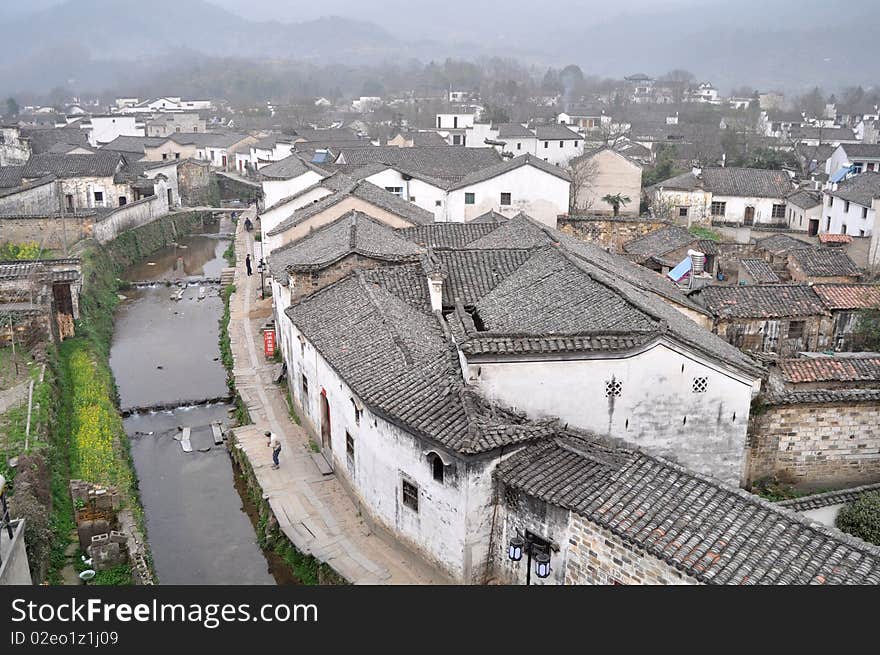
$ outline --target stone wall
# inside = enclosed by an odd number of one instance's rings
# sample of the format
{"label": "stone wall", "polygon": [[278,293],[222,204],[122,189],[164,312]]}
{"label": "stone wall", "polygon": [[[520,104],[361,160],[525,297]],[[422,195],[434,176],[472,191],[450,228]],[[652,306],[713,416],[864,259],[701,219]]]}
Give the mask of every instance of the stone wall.
{"label": "stone wall", "polygon": [[880,481],[880,402],[853,403],[800,403],[765,407],[753,416],[749,436],[749,482],[753,482],[772,477],[805,489],[846,486]]}
{"label": "stone wall", "polygon": [[122,233],[145,225],[168,213],[168,203],[166,195],[148,197],[133,203],[128,204],[113,211],[96,221],[94,227],[94,238],[103,245],[115,239]]}
{"label": "stone wall", "polygon": [[37,182],[25,187],[20,187],[0,193],[0,216],[12,215],[19,216],[38,216],[55,213],[61,210],[59,188],[53,177],[47,182]]}
{"label": "stone wall", "polygon": [[92,236],[95,218],[94,211],[86,214],[68,215],[12,216],[0,216],[0,243],[5,242],[17,243],[36,242],[46,248],[63,254],[70,247],[79,241]]}
{"label": "stone wall", "polygon": [[563,215],[557,218],[557,229],[581,240],[599,245],[606,248],[611,248],[616,252],[620,252],[624,243],[640,237],[670,225],[670,221],[658,218],[635,218],[600,216],[573,216]]}
{"label": "stone wall", "polygon": [[672,566],[641,549],[621,539],[609,531],[572,512],[569,529],[565,577],[565,585],[608,585],[612,584],[637,585],[700,584],[696,580],[680,572]]}
{"label": "stone wall", "polygon": [[[821,316],[805,316],[793,318],[782,318],[775,320],[753,319],[726,319],[716,321],[715,331],[720,338],[737,347],[747,351],[776,353],[783,357],[794,357],[798,352],[823,350],[830,347],[831,322],[830,318]],[[792,323],[803,323],[799,337],[797,330],[792,330]]]}
{"label": "stone wall", "polygon": [[213,206],[219,203],[219,192],[210,173],[210,166],[206,163],[202,163],[194,161],[185,161],[178,165],[178,185],[181,202],[184,206]]}
{"label": "stone wall", "polygon": [[108,244],[107,252],[111,258],[118,266],[125,268],[162,248],[175,242],[180,236],[193,233],[195,229],[201,229],[206,219],[211,219],[211,212],[188,211],[165,215],[143,226],[125,232]]}

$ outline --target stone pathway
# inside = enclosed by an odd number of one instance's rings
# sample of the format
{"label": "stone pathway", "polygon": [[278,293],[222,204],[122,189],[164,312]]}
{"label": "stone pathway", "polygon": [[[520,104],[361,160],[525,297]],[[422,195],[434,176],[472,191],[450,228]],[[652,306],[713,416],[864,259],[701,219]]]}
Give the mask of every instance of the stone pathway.
{"label": "stone pathway", "polygon": [[[234,429],[239,446],[247,456],[282,530],[298,549],[326,563],[342,576],[354,584],[450,584],[448,576],[398,544],[389,535],[374,533],[361,516],[356,505],[334,475],[323,475],[312,457],[307,431],[290,420],[286,399],[273,378],[278,367],[264,358],[261,327],[271,316],[271,299],[259,300],[259,273],[247,277],[243,264],[246,254],[254,252],[253,236],[242,228],[244,217],[248,215],[255,221],[255,211],[250,209],[241,216],[236,228],[236,268],[234,282],[236,290],[230,300],[230,338],[235,363],[234,374],[236,387],[254,423]],[[271,453],[263,433],[271,428],[282,441],[281,466],[277,471],[271,468]]]}

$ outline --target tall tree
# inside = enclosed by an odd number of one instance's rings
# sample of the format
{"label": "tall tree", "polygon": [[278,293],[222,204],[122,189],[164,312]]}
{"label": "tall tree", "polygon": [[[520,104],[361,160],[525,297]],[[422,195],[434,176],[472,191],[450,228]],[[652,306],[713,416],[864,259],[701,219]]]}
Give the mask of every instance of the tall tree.
{"label": "tall tree", "polygon": [[13,97],[9,97],[6,101],[6,113],[7,117],[13,118],[18,116],[20,112],[20,107],[17,101]]}

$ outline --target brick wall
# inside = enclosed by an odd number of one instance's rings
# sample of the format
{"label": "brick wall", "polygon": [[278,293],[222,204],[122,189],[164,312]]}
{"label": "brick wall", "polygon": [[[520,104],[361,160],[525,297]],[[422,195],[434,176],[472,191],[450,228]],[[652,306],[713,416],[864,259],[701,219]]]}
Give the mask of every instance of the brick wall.
{"label": "brick wall", "polygon": [[696,580],[679,571],[667,563],[624,541],[612,533],[572,512],[570,522],[565,579],[565,585],[600,585],[619,584],[644,585],[699,584]]}
{"label": "brick wall", "polygon": [[616,220],[610,217],[576,217],[560,216],[557,220],[557,228],[564,233],[569,234],[581,240],[599,245],[603,247],[611,247],[616,253],[621,250],[622,244],[670,225],[669,221],[658,219],[632,219],[620,218]]}
{"label": "brick wall", "polygon": [[753,417],[749,438],[749,483],[772,476],[805,489],[870,483],[880,481],[880,403],[843,404],[839,403],[813,404],[797,404],[772,406]]}
{"label": "brick wall", "polygon": [[292,292],[291,300],[295,301],[304,296],[309,295],[330,284],[339,280],[355,270],[366,270],[380,266],[381,262],[357,254],[353,254],[326,268],[310,272],[290,273],[289,275]]}

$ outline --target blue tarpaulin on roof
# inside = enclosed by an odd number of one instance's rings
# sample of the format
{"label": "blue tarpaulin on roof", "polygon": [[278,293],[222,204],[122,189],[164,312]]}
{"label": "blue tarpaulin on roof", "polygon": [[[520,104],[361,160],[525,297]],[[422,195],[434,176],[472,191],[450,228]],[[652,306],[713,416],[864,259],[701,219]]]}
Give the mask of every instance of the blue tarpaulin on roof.
{"label": "blue tarpaulin on roof", "polygon": [[690,257],[687,257],[666,274],[674,281],[678,282],[684,278],[688,274],[689,274],[692,268],[692,261]]}
{"label": "blue tarpaulin on roof", "polygon": [[832,184],[840,182],[845,179],[847,175],[854,172],[852,167],[844,167],[834,173],[830,179],[830,181]]}

